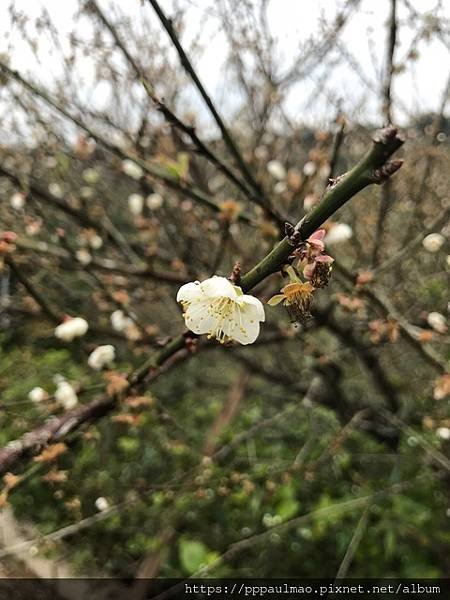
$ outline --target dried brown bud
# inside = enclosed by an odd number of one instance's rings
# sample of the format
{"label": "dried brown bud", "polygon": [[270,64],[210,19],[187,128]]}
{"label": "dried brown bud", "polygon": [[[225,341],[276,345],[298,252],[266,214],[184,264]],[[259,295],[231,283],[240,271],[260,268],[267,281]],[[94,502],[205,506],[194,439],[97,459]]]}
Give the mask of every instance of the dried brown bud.
{"label": "dried brown bud", "polygon": [[242,267],[241,269],[241,264],[237,261],[234,265],[229,278],[232,283],[236,285],[239,285],[241,277]]}
{"label": "dried brown bud", "polygon": [[391,161],[386,162],[382,167],[373,171],[372,176],[373,182],[377,184],[381,184],[391,177],[394,173],[400,169],[404,161],[400,159],[396,159]]}

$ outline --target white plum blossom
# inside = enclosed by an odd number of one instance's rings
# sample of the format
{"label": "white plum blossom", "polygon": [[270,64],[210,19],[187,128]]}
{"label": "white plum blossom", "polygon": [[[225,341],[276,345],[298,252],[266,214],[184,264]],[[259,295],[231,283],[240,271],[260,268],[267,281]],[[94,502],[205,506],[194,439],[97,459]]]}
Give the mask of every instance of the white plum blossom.
{"label": "white plum blossom", "polygon": [[96,370],[100,370],[114,361],[115,357],[115,350],[114,346],[110,345],[103,345],[95,348],[90,355],[88,359],[88,364],[92,369]]}
{"label": "white plum blossom", "polygon": [[429,252],[435,253],[439,251],[445,242],[445,237],[439,233],[431,233],[424,238],[422,242],[423,248]]}
{"label": "white plum blossom", "polygon": [[11,196],[10,201],[11,207],[15,210],[19,210],[23,208],[25,203],[25,194],[24,194],[20,192],[16,192]]}
{"label": "white plum blossom", "polygon": [[65,410],[70,410],[76,406],[78,402],[78,398],[75,390],[71,384],[65,380],[62,380],[57,383],[57,388],[54,395],[57,402],[61,404]]}
{"label": "white plum blossom", "polygon": [[240,287],[233,285],[226,277],[214,276],[200,283],[198,281],[185,284],[178,290],[177,299],[183,306],[186,325],[188,329],[197,334],[208,334],[208,338],[214,338],[223,343],[230,340],[234,340],[244,345],[253,343],[259,335],[260,323],[265,321],[264,309],[262,303],[256,298],[250,295],[245,295]]}
{"label": "white plum blossom", "polygon": [[48,396],[47,392],[41,387],[35,387],[29,392],[28,397],[31,401],[35,403],[39,403],[45,400]]}
{"label": "white plum blossom", "polygon": [[50,193],[54,196],[58,198],[62,198],[63,196],[63,190],[61,186],[57,183],[53,182],[49,184],[48,189]]}
{"label": "white plum blossom", "polygon": [[134,215],[137,216],[141,214],[143,209],[144,203],[144,199],[142,195],[136,193],[132,193],[128,198],[128,204],[130,212]]}
{"label": "white plum blossom", "polygon": [[55,328],[54,335],[61,340],[69,342],[73,340],[74,338],[84,336],[88,330],[89,326],[87,321],[79,316],[74,318],[69,318]]}
{"label": "white plum blossom", "polygon": [[103,244],[103,239],[97,234],[95,234],[89,238],[89,244],[92,249],[96,250],[101,248]]}
{"label": "white plum blossom", "polygon": [[427,322],[433,329],[439,333],[446,333],[447,329],[447,324],[445,316],[438,312],[432,311],[427,316]]}
{"label": "white plum blossom", "polygon": [[314,175],[317,169],[317,167],[316,163],[312,161],[307,161],[303,167],[303,171],[304,175],[309,177],[310,176]]}
{"label": "white plum blossom", "polygon": [[95,507],[101,512],[107,510],[109,507],[109,503],[107,499],[103,497],[98,497],[95,501]]}
{"label": "white plum blossom", "polygon": [[75,255],[78,261],[84,266],[89,265],[92,261],[92,256],[88,250],[83,248],[76,251]]}
{"label": "white plum blossom", "polygon": [[111,324],[114,330],[119,332],[123,332],[134,324],[132,319],[126,316],[122,310],[118,309],[111,314],[110,318]]}
{"label": "white plum blossom", "polygon": [[281,162],[277,160],[272,160],[267,163],[267,170],[271,176],[276,179],[281,180],[285,179],[287,174],[285,168]]}
{"label": "white plum blossom", "polygon": [[158,193],[153,193],[149,195],[148,195],[146,199],[146,203],[148,208],[151,210],[156,210],[160,208],[163,204],[163,197]]}
{"label": "white plum blossom", "polygon": [[450,429],[447,427],[440,427],[436,429],[436,435],[440,438],[444,440],[449,440],[450,438]]}
{"label": "white plum blossom", "polygon": [[125,174],[134,179],[139,180],[143,175],[143,170],[138,164],[131,160],[126,159],[122,163],[122,168]]}
{"label": "white plum blossom", "polygon": [[340,223],[333,226],[327,233],[324,240],[325,244],[334,244],[344,242],[350,239],[353,235],[353,230],[348,224],[344,223]]}

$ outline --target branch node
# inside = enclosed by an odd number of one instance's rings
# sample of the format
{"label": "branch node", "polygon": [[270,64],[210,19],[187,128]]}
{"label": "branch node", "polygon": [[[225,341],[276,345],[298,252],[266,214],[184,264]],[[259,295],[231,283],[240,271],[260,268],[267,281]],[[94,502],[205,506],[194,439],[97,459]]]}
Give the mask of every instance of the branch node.
{"label": "branch node", "polygon": [[297,247],[302,241],[302,237],[300,232],[298,228],[294,227],[291,223],[285,221],[284,227],[284,231],[289,244],[294,247]]}
{"label": "branch node", "polygon": [[404,161],[400,159],[396,159],[391,161],[386,162],[382,167],[373,171],[372,176],[372,180],[374,183],[379,185],[383,183],[387,180],[396,172],[400,169]]}

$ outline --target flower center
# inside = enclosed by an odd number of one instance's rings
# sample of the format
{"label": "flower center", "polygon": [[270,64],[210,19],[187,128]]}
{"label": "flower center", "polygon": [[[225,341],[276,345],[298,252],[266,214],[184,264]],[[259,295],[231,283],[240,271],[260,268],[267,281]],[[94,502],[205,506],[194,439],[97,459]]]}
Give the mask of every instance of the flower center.
{"label": "flower center", "polygon": [[287,285],[283,287],[281,291],[286,298],[285,302],[289,303],[294,302],[300,298],[308,297],[312,293],[313,289],[311,285],[312,284],[299,282],[295,282]]}
{"label": "flower center", "polygon": [[[208,307],[208,313],[215,321],[214,325],[209,333],[208,337],[217,339],[221,343],[225,343],[237,325],[244,334],[245,332],[242,322],[241,312],[238,305],[233,299],[226,297],[214,299]],[[235,319],[235,311],[236,307],[238,320]]]}

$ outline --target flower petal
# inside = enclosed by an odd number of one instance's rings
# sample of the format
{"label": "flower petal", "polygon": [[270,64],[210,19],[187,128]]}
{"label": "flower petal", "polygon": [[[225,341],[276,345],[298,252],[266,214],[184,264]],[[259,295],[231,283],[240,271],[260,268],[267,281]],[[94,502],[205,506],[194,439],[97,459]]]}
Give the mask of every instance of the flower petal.
{"label": "flower petal", "polygon": [[238,303],[244,313],[248,315],[252,312],[254,318],[261,322],[265,322],[265,314],[263,305],[260,300],[253,296],[249,295],[243,295],[238,298]]}
{"label": "flower petal", "polygon": [[325,229],[320,229],[318,230],[317,230],[309,237],[307,241],[308,241],[315,240],[313,241],[321,240],[325,237],[326,231]]}
{"label": "flower petal", "polygon": [[238,296],[234,286],[227,278],[218,276],[214,276],[200,283],[200,287],[203,293],[207,296],[213,298],[220,297],[224,297],[234,299]]}
{"label": "flower petal", "polygon": [[214,328],[217,319],[211,316],[209,309],[210,305],[208,301],[203,300],[191,303],[185,312],[184,316],[186,325],[190,331],[200,335],[201,334],[210,333]]}
{"label": "flower petal", "polygon": [[253,343],[258,337],[260,330],[259,320],[252,318],[255,315],[247,314],[238,307],[236,307],[235,317],[234,321],[241,324],[237,327],[236,327],[230,337],[243,345],[247,345]]}
{"label": "flower petal", "polygon": [[191,302],[201,297],[202,293],[199,282],[191,282],[183,285],[178,291],[176,300],[179,302]]}

